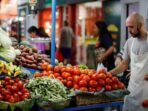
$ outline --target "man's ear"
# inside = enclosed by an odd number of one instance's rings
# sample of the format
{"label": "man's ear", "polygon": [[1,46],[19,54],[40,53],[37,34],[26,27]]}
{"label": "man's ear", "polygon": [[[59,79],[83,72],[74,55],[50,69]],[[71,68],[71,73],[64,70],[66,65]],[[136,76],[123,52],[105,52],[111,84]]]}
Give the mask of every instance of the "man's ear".
{"label": "man's ear", "polygon": [[138,27],[139,29],[143,27],[144,25],[144,23],[143,22],[139,22]]}

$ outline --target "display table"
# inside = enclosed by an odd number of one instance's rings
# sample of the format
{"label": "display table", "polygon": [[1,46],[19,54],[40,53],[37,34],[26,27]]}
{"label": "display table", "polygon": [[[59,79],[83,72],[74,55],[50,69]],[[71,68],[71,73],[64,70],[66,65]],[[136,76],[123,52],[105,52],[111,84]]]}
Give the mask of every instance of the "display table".
{"label": "display table", "polygon": [[120,101],[116,102],[105,103],[97,104],[89,105],[85,106],[81,106],[71,107],[59,110],[55,110],[51,109],[47,110],[39,109],[39,111],[73,111],[82,110],[86,110],[100,108],[114,107],[117,107],[117,111],[122,111],[122,107],[124,102],[123,101]]}

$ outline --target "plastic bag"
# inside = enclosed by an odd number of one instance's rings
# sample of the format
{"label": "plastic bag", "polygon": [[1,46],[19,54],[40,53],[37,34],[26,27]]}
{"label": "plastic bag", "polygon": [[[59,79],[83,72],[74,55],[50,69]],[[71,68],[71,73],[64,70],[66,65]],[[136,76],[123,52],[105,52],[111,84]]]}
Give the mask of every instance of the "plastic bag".
{"label": "plastic bag", "polygon": [[104,68],[107,72],[107,70],[104,66],[103,63],[98,63],[97,68],[97,73],[100,69]]}

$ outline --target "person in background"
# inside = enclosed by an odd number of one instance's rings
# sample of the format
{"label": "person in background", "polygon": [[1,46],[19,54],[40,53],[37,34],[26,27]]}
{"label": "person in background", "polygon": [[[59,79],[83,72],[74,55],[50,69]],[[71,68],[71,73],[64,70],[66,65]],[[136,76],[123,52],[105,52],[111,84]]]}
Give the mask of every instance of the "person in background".
{"label": "person in background", "polygon": [[[31,38],[40,38],[39,33],[38,35],[39,31],[38,33],[38,28],[35,26],[31,26],[28,30],[28,32]],[[30,44],[34,46],[36,48],[42,53],[45,53],[45,43],[35,42],[36,41],[31,41],[31,43]]]}
{"label": "person in background", "polygon": [[13,47],[14,46],[18,45],[18,40],[17,29],[15,27],[11,27],[11,31],[9,33],[11,34],[9,35],[12,42]]}
{"label": "person in background", "polygon": [[64,25],[62,29],[61,30],[59,41],[59,50],[63,56],[64,58],[64,64],[70,63],[70,59],[72,55],[71,54],[72,44],[72,40],[74,37],[74,33],[72,29],[69,25],[67,21],[64,21]]}
{"label": "person in background", "polygon": [[126,20],[126,25],[128,29],[128,31],[131,35],[132,37],[127,40],[124,46],[123,55],[123,59],[122,61],[117,67],[110,71],[111,75],[115,75],[124,71],[128,68],[128,67],[130,64],[131,74],[129,82],[128,89],[130,92],[130,94],[125,97],[124,102],[123,111],[148,111],[148,109],[142,105],[145,99],[148,99],[148,33],[145,28],[144,19],[139,13],[133,12],[131,15],[130,14]]}
{"label": "person in background", "polygon": [[95,53],[97,50],[96,58],[98,63],[103,63],[104,66],[109,70],[113,69],[115,67],[114,62],[114,49],[113,42],[111,36],[111,35],[107,29],[107,26],[105,22],[101,21],[97,21],[95,24],[94,29],[94,36],[99,38],[98,39],[98,40],[95,46]]}
{"label": "person in background", "polygon": [[[38,35],[43,38],[51,38],[49,36],[45,31],[43,27],[39,27],[38,30]],[[45,43],[45,54],[50,55],[51,55],[51,50],[50,45],[51,47],[51,42],[47,43]]]}

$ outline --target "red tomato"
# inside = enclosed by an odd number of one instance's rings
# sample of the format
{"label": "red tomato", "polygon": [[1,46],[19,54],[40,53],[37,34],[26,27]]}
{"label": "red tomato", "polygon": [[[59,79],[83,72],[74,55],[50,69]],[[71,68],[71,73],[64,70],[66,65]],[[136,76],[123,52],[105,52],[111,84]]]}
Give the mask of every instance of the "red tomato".
{"label": "red tomato", "polygon": [[102,90],[102,86],[101,88],[100,86],[96,88],[96,91],[99,92]]}
{"label": "red tomato", "polygon": [[90,80],[89,82],[89,86],[95,88],[99,85],[98,84],[95,80]]}
{"label": "red tomato", "polygon": [[19,81],[18,84],[18,86],[20,89],[24,87],[24,85],[22,81]]}
{"label": "red tomato", "polygon": [[66,72],[71,73],[72,72],[72,68],[69,66],[66,67]]}
{"label": "red tomato", "polygon": [[[34,75],[34,77],[40,77],[40,73],[39,72],[35,72]],[[19,82],[18,80],[17,82]]]}
{"label": "red tomato", "polygon": [[22,92],[18,91],[20,92],[17,93],[20,98],[23,94],[22,93]]}
{"label": "red tomato", "polygon": [[23,93],[28,93],[28,90],[25,88],[24,88],[20,91]]}
{"label": "red tomato", "polygon": [[106,74],[104,73],[100,73],[99,75],[98,73],[98,78],[101,79],[105,80],[106,78]]}
{"label": "red tomato", "polygon": [[94,73],[92,71],[88,71],[88,76],[90,76],[91,77]]}
{"label": "red tomato", "polygon": [[106,91],[111,91],[112,89],[110,85],[106,85],[105,88]]}
{"label": "red tomato", "polygon": [[64,72],[66,72],[66,67],[62,67],[61,70],[62,74]]}
{"label": "red tomato", "polygon": [[3,95],[6,89],[4,88],[3,89],[2,87],[1,92]]}
{"label": "red tomato", "polygon": [[59,76],[59,77],[56,78],[61,81],[63,78]]}
{"label": "red tomato", "polygon": [[4,98],[0,93],[0,100],[3,100]]}
{"label": "red tomato", "polygon": [[19,101],[19,97],[17,93],[14,93],[13,96],[15,100],[15,102],[18,102]]}
{"label": "red tomato", "polygon": [[80,73],[80,69],[79,68],[75,68],[74,70],[73,68],[73,74],[75,75],[79,75]]}
{"label": "red tomato", "polygon": [[62,75],[62,77],[66,79],[71,76],[71,74],[67,72],[63,72]]}
{"label": "red tomato", "polygon": [[92,74],[91,79],[96,80],[100,79],[98,78],[98,74],[96,73],[94,74]]}
{"label": "red tomato", "polygon": [[114,83],[118,83],[119,81],[117,77],[112,77],[113,84]]}
{"label": "red tomato", "polygon": [[11,85],[15,84],[14,83],[14,80],[10,80],[9,83]]}
{"label": "red tomato", "polygon": [[53,66],[50,64],[48,64],[46,70],[49,71],[53,71]]}
{"label": "red tomato", "polygon": [[58,73],[54,73],[55,78],[60,77],[60,74]]}
{"label": "red tomato", "polygon": [[48,71],[48,75],[54,74],[53,71]]}
{"label": "red tomato", "polygon": [[84,69],[84,74],[88,75],[86,74],[88,74],[88,69]]}
{"label": "red tomato", "polygon": [[29,96],[24,94],[21,99],[24,100],[28,98],[28,97]]}
{"label": "red tomato", "polygon": [[79,86],[76,84],[74,84],[74,89],[79,89]]}
{"label": "red tomato", "polygon": [[61,72],[60,71],[60,70],[59,66],[55,66],[54,68],[54,72],[57,73]]}
{"label": "red tomato", "polygon": [[119,90],[120,89],[124,89],[125,87],[125,85],[123,83],[119,82],[118,85]]}
{"label": "red tomato", "polygon": [[73,81],[73,78],[72,77],[68,77],[67,80],[68,81]]}
{"label": "red tomato", "polygon": [[105,81],[107,85],[112,85],[113,81],[112,83],[112,79],[108,78],[107,77]]}
{"label": "red tomato", "polygon": [[86,87],[87,86],[87,82],[83,80],[80,80],[79,82],[79,86],[82,87]]}
{"label": "red tomato", "polygon": [[29,93],[25,93],[25,94],[28,98],[30,95]]}
{"label": "red tomato", "polygon": [[111,73],[107,72],[106,76],[109,78],[112,78],[113,77]]}
{"label": "red tomato", "polygon": [[15,101],[14,97],[12,95],[8,101],[11,103],[14,103]]}
{"label": "red tomato", "polygon": [[84,69],[80,69],[80,74],[86,74]]}
{"label": "red tomato", "polygon": [[4,80],[6,81],[10,81],[12,79],[10,77],[6,76]]}
{"label": "red tomato", "polygon": [[16,93],[17,91],[18,93],[18,88],[16,86],[12,86],[11,89],[11,91]]}
{"label": "red tomato", "polygon": [[99,79],[98,82],[99,85],[103,87],[105,86],[105,81],[103,79]]}
{"label": "red tomato", "polygon": [[142,103],[142,105],[144,108],[148,108],[148,99],[145,99]]}
{"label": "red tomato", "polygon": [[61,81],[66,87],[67,82],[66,79],[62,79]]}
{"label": "red tomato", "polygon": [[43,70],[46,70],[48,65],[49,64],[45,62],[45,64],[44,62],[41,66]]}
{"label": "red tomato", "polygon": [[10,95],[11,94],[8,90],[4,90],[3,93],[3,95]]}
{"label": "red tomato", "polygon": [[78,75],[75,75],[74,78],[74,82],[77,83],[79,82],[80,78]]}
{"label": "red tomato", "polygon": [[95,92],[96,91],[95,88],[89,87],[89,92]]}
{"label": "red tomato", "polygon": [[106,74],[106,69],[105,68],[101,68],[98,72],[98,73],[102,73]]}
{"label": "red tomato", "polygon": [[71,81],[67,81],[67,85],[66,83],[67,87],[71,88],[72,86],[73,88],[73,82]]}
{"label": "red tomato", "polygon": [[78,89],[83,92],[87,92],[89,90],[85,87],[82,87]]}
{"label": "red tomato", "polygon": [[113,90],[117,90],[118,89],[118,85],[116,84],[112,84],[112,88]]}
{"label": "red tomato", "polygon": [[87,75],[85,75],[85,77],[84,75],[82,79],[88,82],[89,80],[90,82],[90,77]]}
{"label": "red tomato", "polygon": [[0,83],[0,89],[4,88],[3,87]]}
{"label": "red tomato", "polygon": [[19,82],[20,80],[20,78],[16,78],[15,81],[15,82]]}

